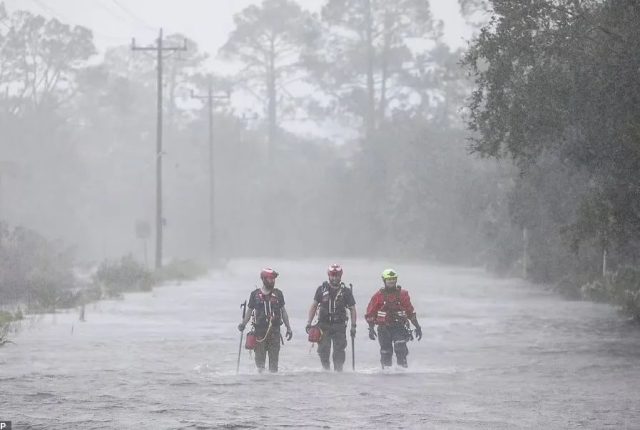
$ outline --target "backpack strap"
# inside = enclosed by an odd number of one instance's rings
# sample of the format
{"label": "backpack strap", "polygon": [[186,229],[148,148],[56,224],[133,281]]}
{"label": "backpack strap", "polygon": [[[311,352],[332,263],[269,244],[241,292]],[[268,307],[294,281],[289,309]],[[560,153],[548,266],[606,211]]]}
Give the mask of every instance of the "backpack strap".
{"label": "backpack strap", "polygon": [[326,281],[324,281],[321,286],[322,287],[322,291],[323,293],[329,290],[330,286],[328,282]]}
{"label": "backpack strap", "polygon": [[337,293],[336,291],[335,297],[332,297],[329,284],[326,280],[323,284],[324,288],[323,292],[328,291],[329,295],[328,314],[330,322],[333,322],[333,317],[336,313],[336,303],[339,297],[343,296],[344,289],[346,287],[342,281],[339,287]]}
{"label": "backpack strap", "polygon": [[[401,287],[397,286],[396,288],[398,293],[396,297],[395,304],[399,306],[401,305],[400,296],[401,291]],[[383,295],[384,301],[383,308],[385,308],[388,302],[388,294],[385,290],[387,289],[383,288],[381,290]]]}

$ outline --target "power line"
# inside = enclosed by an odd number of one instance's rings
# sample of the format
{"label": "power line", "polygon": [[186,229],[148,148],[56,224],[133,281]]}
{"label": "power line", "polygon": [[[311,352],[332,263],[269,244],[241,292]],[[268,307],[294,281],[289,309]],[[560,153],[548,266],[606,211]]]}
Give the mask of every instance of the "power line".
{"label": "power line", "polygon": [[118,20],[119,21],[123,19],[124,15],[117,13],[114,12],[114,9],[109,8],[106,3],[103,2],[103,0],[98,0],[97,3],[100,8],[105,11],[111,16]]}
{"label": "power line", "polygon": [[[136,14],[128,7],[119,0],[110,0],[115,5],[122,11],[127,14],[129,19],[136,22],[136,23],[139,28],[143,28],[148,31],[153,31],[154,33],[157,31],[157,27],[149,24],[149,23]],[[171,28],[168,28],[165,24],[164,28],[168,30],[169,33],[180,33]]]}
{"label": "power line", "polygon": [[[125,15],[120,13],[116,13],[114,9],[108,7],[104,0],[98,0],[97,5],[111,17],[116,19],[117,21],[121,21],[124,19],[129,19]],[[93,33],[102,37],[116,41],[129,41],[130,39],[124,36],[116,36],[110,35],[97,31],[92,28]]]}
{"label": "power line", "polygon": [[[121,4],[116,3],[112,1],[110,2],[107,0],[100,0],[101,6],[103,10],[107,11],[110,15],[114,17],[119,21],[123,20],[127,21],[136,27],[147,32],[152,32],[155,34],[158,28],[156,27],[149,26],[146,22],[139,18],[135,15],[128,9],[124,8]],[[108,8],[107,4],[112,5]]]}
{"label": "power line", "polygon": [[149,25],[147,22],[140,18],[129,9],[117,0],[112,0],[112,2],[128,15],[136,21],[140,23],[145,27],[149,29],[153,29],[155,32],[155,28]]}
{"label": "power line", "polygon": [[35,4],[39,6],[41,10],[47,12],[55,19],[62,22],[68,22],[69,24],[73,20],[69,20],[65,15],[61,14],[47,5],[40,0],[32,0]]}
{"label": "power line", "polygon": [[[66,16],[55,10],[46,4],[41,0],[31,0],[39,9],[47,14],[52,18],[64,23],[72,24],[72,20],[69,20]],[[129,39],[122,36],[116,36],[110,35],[97,31],[92,28],[88,29],[94,34],[104,38],[110,39],[116,41],[125,41]],[[116,19],[120,20],[122,18],[113,15]]]}

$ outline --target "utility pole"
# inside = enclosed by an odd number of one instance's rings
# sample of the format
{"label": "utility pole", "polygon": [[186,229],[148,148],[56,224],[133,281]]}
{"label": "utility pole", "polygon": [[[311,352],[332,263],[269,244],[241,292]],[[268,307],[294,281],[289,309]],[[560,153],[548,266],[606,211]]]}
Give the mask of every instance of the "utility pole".
{"label": "utility pole", "polygon": [[156,138],[156,238],[155,269],[162,268],[163,238],[162,193],[162,152],[163,112],[163,96],[162,92],[163,88],[163,51],[187,51],[186,38],[182,47],[163,47],[163,32],[162,27],[159,31],[159,36],[155,46],[137,47],[134,39],[132,39],[132,51],[156,51],[157,55],[157,115]]}
{"label": "utility pole", "polygon": [[209,179],[209,249],[210,259],[213,263],[216,255],[215,248],[216,243],[215,224],[215,179],[214,156],[214,135],[213,118],[214,100],[228,100],[230,96],[228,91],[223,95],[214,95],[212,82],[210,80],[207,95],[197,95],[191,90],[191,97],[195,99],[206,100],[208,108],[208,144],[209,152],[208,157]]}
{"label": "utility pole", "polygon": [[523,244],[522,267],[522,278],[527,280],[528,272],[528,260],[529,258],[528,253],[529,237],[528,230],[525,226],[522,233],[523,235]]}

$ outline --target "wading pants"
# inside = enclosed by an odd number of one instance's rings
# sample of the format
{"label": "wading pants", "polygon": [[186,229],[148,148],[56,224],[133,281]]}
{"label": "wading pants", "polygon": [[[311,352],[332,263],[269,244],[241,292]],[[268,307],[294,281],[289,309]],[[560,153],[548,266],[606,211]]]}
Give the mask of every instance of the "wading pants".
{"label": "wading pants", "polygon": [[345,350],[347,346],[346,331],[346,323],[334,323],[332,324],[320,324],[319,327],[322,331],[322,336],[318,346],[318,353],[320,357],[321,363],[324,369],[330,370],[330,359],[331,347],[333,343],[333,362],[335,371],[342,371],[345,360]]}
{"label": "wading pants", "polygon": [[255,356],[255,361],[258,371],[260,372],[264,371],[267,353],[269,357],[269,372],[278,372],[278,364],[281,338],[280,335],[280,331],[279,327],[272,327],[268,334],[264,337],[266,332],[266,328],[262,330],[255,329],[258,340],[265,339],[261,342],[257,342],[254,352]]}
{"label": "wading pants", "polygon": [[405,326],[400,324],[394,324],[392,325],[378,326],[378,338],[380,346],[381,363],[383,367],[392,366],[392,356],[395,349],[397,364],[403,367],[407,367],[407,356],[409,352],[407,346],[407,342],[410,338]]}

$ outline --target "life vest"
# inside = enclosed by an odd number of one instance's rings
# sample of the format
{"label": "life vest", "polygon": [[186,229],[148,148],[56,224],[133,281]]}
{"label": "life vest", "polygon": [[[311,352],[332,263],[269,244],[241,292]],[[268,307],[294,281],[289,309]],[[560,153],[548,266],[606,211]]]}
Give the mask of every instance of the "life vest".
{"label": "life vest", "polygon": [[281,304],[275,288],[270,294],[264,294],[261,289],[255,289],[255,305],[253,317],[253,322],[256,327],[264,328],[269,325],[269,321],[274,326],[280,326],[282,322]]}
{"label": "life vest", "polygon": [[376,324],[382,325],[398,323],[405,324],[408,319],[406,312],[403,307],[400,300],[401,294],[401,287],[397,285],[396,290],[398,291],[389,294],[384,288],[380,290],[383,293],[384,303],[381,309],[377,312],[376,319]]}
{"label": "life vest", "polygon": [[326,280],[321,287],[322,297],[319,303],[319,310],[318,321],[322,323],[343,323],[347,321],[346,304],[344,294],[346,287],[344,283],[340,284],[335,295],[332,295],[332,290],[334,290]]}

